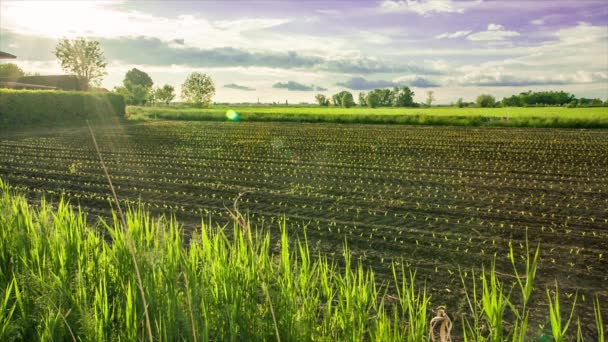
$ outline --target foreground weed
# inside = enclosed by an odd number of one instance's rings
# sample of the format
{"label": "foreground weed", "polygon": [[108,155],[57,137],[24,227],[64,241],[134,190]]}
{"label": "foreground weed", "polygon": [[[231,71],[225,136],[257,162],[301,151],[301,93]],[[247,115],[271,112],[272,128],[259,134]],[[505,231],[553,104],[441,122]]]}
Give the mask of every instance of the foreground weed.
{"label": "foreground weed", "polygon": [[595,320],[598,336],[598,341],[605,341],[604,336],[604,326],[601,309],[600,305],[599,298],[596,296],[594,300],[594,308]]}
{"label": "foreground weed", "polygon": [[567,332],[573,316],[575,307],[576,306],[577,296],[575,296],[571,311],[569,316],[565,324],[562,320],[560,308],[559,289],[556,281],[555,286],[554,298],[552,298],[551,294],[549,289],[546,290],[549,306],[549,315],[551,327],[551,331],[554,339],[557,342],[562,342],[566,340]]}

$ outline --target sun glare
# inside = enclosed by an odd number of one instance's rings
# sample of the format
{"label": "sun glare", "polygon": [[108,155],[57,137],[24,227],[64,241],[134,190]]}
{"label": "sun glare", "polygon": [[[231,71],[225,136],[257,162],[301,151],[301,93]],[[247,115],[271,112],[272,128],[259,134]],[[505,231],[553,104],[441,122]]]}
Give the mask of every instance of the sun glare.
{"label": "sun glare", "polygon": [[[1,18],[3,27],[9,27],[13,30],[21,33],[38,34],[55,38],[64,37],[72,38],[77,36],[106,35],[119,32],[125,28],[127,14],[120,14],[125,20],[115,21],[118,13],[110,8],[119,1],[59,1],[55,2],[43,1],[10,1],[3,4]],[[108,25],[110,18],[112,24]]]}

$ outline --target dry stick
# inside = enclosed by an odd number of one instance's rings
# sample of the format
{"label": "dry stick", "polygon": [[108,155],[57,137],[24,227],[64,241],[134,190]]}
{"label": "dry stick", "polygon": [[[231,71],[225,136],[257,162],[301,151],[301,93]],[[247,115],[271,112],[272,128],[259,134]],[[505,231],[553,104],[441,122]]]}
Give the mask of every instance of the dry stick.
{"label": "dry stick", "polygon": [[140,293],[144,307],[144,311],[149,340],[152,342],[153,338],[152,330],[148,310],[148,305],[145,296],[145,292],[143,288],[143,284],[135,254],[134,244],[128,231],[126,219],[123,213],[117,196],[101,154],[94,134],[92,129],[87,119],[87,125],[90,133],[101,165],[111,190],[120,217],[123,224],[123,228],[127,239],[127,243],[134,265]]}
{"label": "dry stick", "polygon": [[440,337],[439,342],[452,342],[451,335],[452,323],[444,308],[440,306],[436,308],[436,315],[430,322],[430,333],[432,342],[436,342],[435,329],[436,324],[441,323],[439,329]]}
{"label": "dry stick", "polygon": [[[233,204],[234,212],[229,209],[225,207],[230,217],[242,228],[245,233],[247,233],[249,226],[247,222],[243,216],[238,209],[237,204],[238,201],[242,196],[251,191],[247,191],[245,192],[241,192],[236,198]],[[262,282],[262,287],[270,308],[271,314],[273,321],[277,342],[281,342],[280,335],[278,328],[278,325],[275,314],[272,301],[269,293],[265,279],[259,269],[257,269],[259,276]],[[255,260],[255,251],[253,254]],[[252,245],[249,246],[253,249]],[[248,239],[245,240],[248,241]]]}
{"label": "dry stick", "polygon": [[69,314],[71,313],[71,309],[69,309],[66,314],[67,315],[63,315],[59,310],[59,314],[63,321],[67,327],[70,334],[72,338],[72,341],[75,342],[77,341],[69,324],[66,319]]}

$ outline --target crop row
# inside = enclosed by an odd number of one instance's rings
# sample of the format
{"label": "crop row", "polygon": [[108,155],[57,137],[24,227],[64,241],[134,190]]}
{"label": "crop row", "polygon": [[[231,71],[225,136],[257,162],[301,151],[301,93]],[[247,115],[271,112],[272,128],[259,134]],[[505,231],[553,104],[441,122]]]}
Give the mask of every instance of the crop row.
{"label": "crop row", "polygon": [[[155,213],[173,213],[188,227],[198,226],[202,217],[218,222],[229,222],[226,211],[240,192],[249,191],[237,205],[255,224],[274,230],[281,218],[285,218],[296,235],[305,229],[314,249],[329,255],[340,249],[346,239],[356,258],[374,265],[379,279],[390,278],[389,262],[396,260],[419,269],[419,275],[428,280],[439,279],[447,285],[437,287],[441,298],[450,297],[445,289],[458,281],[458,267],[475,268],[496,258],[498,270],[510,266],[507,256],[509,242],[521,247],[527,233],[531,241],[542,243],[540,281],[549,284],[554,277],[566,279],[564,290],[581,289],[593,294],[601,290],[607,275],[599,270],[607,269],[608,218],[608,133],[601,131],[490,129],[390,126],[359,126],[259,123],[198,123],[149,122],[133,125],[95,128],[104,159],[120,198],[125,205],[143,206]],[[0,137],[0,176],[13,186],[38,197],[42,193],[52,200],[64,195],[92,214],[108,215],[110,193],[86,128],[39,132],[17,132]]]}

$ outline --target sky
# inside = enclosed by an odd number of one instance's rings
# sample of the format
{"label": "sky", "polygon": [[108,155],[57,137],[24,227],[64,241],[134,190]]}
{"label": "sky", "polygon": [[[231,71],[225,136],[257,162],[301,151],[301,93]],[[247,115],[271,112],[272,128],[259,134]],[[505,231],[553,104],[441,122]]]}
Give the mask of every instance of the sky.
{"label": "sky", "polygon": [[488,0],[460,1],[452,0],[307,1],[92,1],[18,1],[0,0],[0,50],[17,55],[15,62],[27,72],[37,72],[44,75],[64,73],[52,52],[59,39],[82,37],[99,41],[108,63],[107,73],[101,85],[109,90],[121,84],[127,70],[135,68],[148,72],[157,87],[171,83],[178,91],[188,74],[195,71],[209,74],[215,82],[217,102],[313,102],[317,93],[329,95],[348,89],[355,95],[380,87],[409,86],[415,91],[415,101],[424,102],[428,91],[433,91],[437,104],[449,104],[460,98],[471,102],[480,94],[491,94],[499,98],[529,90],[565,90],[581,97],[608,99],[608,1],[584,0],[512,0],[508,1]]}

